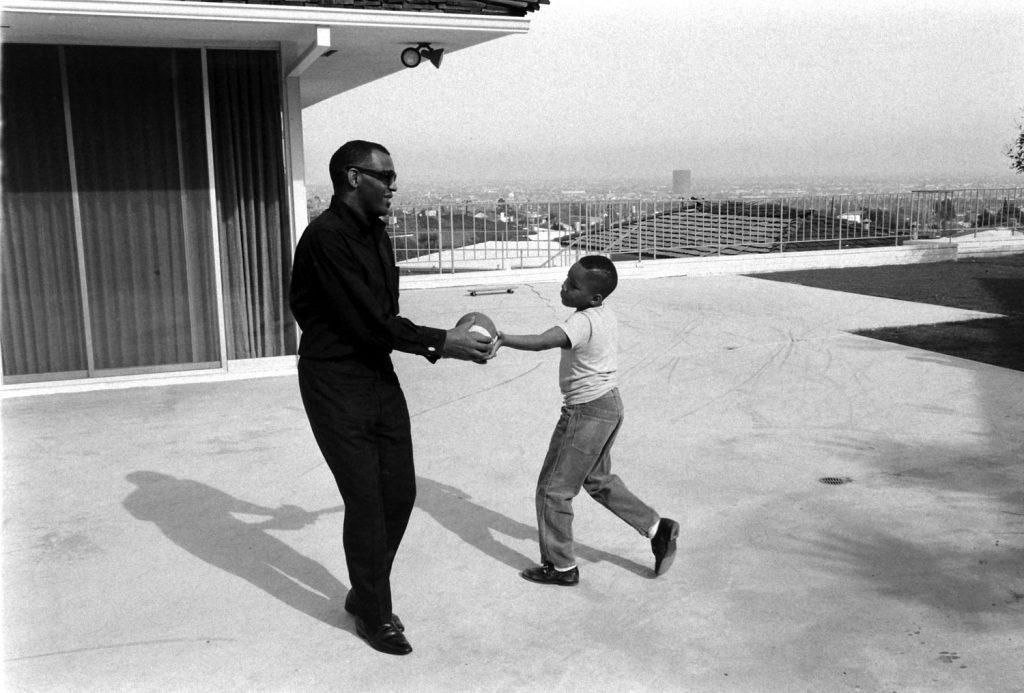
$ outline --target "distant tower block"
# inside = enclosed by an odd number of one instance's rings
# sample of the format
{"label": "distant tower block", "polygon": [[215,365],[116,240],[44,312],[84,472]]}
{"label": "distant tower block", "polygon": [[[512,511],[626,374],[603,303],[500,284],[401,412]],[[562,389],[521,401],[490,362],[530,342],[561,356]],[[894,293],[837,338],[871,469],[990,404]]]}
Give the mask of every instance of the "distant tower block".
{"label": "distant tower block", "polygon": [[689,195],[691,188],[691,170],[673,170],[673,194],[680,195]]}

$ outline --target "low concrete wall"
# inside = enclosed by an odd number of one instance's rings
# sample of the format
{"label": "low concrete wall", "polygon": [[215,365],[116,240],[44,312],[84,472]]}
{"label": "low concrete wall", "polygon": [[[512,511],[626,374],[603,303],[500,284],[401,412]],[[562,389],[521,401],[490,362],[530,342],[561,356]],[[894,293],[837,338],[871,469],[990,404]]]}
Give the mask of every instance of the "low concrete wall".
{"label": "low concrete wall", "polygon": [[[958,250],[957,244],[945,242],[941,244],[921,244],[874,248],[704,257],[616,263],[621,277],[633,279],[644,279],[677,276],[702,276],[762,273],[796,270],[876,266],[957,260]],[[460,286],[483,287],[497,287],[528,283],[561,282],[568,271],[564,267],[546,268],[489,271],[448,274],[407,276],[401,277],[401,288],[405,290]]]}
{"label": "low concrete wall", "polygon": [[907,241],[905,245],[911,245],[917,247],[926,247],[939,248],[952,246],[956,248],[957,258],[984,257],[991,257],[1018,254],[1024,253],[1024,233],[1014,233],[1007,229],[1003,232],[984,232],[974,235],[964,235],[941,239],[926,239]]}

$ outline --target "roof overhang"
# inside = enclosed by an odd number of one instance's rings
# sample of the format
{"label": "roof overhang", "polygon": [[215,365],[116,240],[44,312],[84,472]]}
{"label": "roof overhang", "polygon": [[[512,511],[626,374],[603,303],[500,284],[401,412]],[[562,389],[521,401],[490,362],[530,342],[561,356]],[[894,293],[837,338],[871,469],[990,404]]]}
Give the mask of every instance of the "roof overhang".
{"label": "roof overhang", "polygon": [[285,74],[301,79],[302,106],[308,106],[403,69],[399,55],[404,48],[426,42],[449,53],[503,36],[528,32],[529,19],[515,17],[379,10],[327,9],[317,7],[171,1],[167,0],[3,0],[1,40],[7,42],[230,48],[271,48],[280,50]]}

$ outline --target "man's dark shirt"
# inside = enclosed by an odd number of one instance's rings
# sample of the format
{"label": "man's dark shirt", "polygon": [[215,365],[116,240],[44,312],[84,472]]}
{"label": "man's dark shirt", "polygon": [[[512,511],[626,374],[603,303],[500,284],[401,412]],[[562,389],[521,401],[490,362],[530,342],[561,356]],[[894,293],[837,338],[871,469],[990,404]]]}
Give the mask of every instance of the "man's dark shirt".
{"label": "man's dark shirt", "polygon": [[366,223],[335,196],[329,208],[310,223],[296,246],[290,289],[290,307],[302,331],[298,354],[303,358],[334,361],[354,360],[376,367],[390,368],[390,351],[396,350],[424,356],[433,361],[440,357],[445,340],[445,330],[420,326],[398,315],[399,280],[390,241],[383,223],[378,218]]}

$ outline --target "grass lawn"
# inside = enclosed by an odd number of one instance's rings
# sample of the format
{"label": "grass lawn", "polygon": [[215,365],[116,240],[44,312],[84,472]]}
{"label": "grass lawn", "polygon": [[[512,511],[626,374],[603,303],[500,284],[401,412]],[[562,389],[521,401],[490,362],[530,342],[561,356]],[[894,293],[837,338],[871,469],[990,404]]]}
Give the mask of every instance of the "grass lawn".
{"label": "grass lawn", "polygon": [[796,271],[749,275],[763,279],[861,294],[989,312],[1005,317],[861,331],[856,334],[1004,367],[1024,371],[1024,254],[989,258],[967,259],[951,262],[875,267]]}

